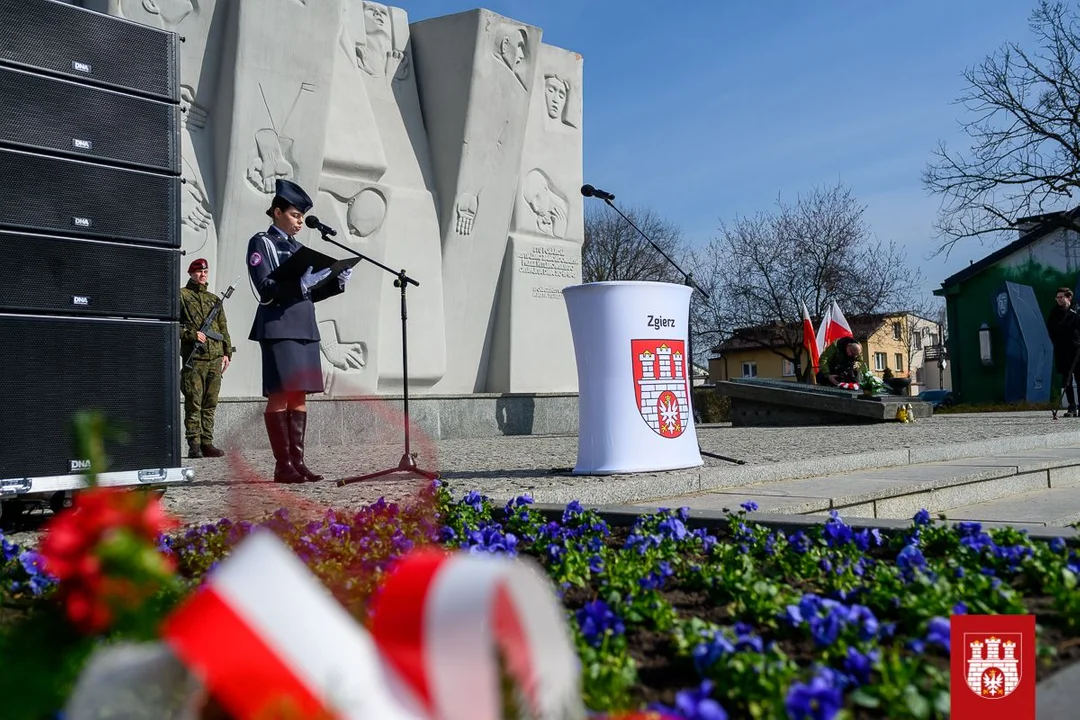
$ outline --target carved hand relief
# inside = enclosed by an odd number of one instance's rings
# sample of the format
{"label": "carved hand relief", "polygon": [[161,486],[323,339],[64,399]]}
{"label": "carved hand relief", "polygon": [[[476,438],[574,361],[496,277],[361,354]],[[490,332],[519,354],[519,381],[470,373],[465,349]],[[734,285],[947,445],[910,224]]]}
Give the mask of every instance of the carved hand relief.
{"label": "carved hand relief", "polygon": [[523,89],[527,89],[525,79],[528,69],[530,57],[528,47],[528,37],[524,28],[517,27],[505,32],[497,33],[494,55],[516,78]]}
{"label": "carved hand relief", "polygon": [[568,99],[572,89],[571,83],[554,73],[547,73],[544,77],[544,104],[547,115],[550,119],[559,121],[567,126],[576,127],[568,116]]}
{"label": "carved hand relief", "polygon": [[182,85],[180,106],[182,114],[182,125],[190,130],[198,130],[204,128],[208,117],[208,110],[202,106],[197,104],[194,99],[194,90],[190,87],[186,85]]}
{"label": "carved hand relief", "polygon": [[401,51],[395,50],[391,62],[398,62],[397,69],[392,80],[396,82],[401,82],[408,79],[410,75],[410,63],[411,65],[410,54],[406,51]]}
{"label": "carved hand relief", "polygon": [[195,231],[202,231],[208,227],[213,218],[209,202],[205,192],[198,181],[185,173],[184,192],[182,203],[182,216],[181,224]]}
{"label": "carved hand relief", "polygon": [[277,179],[294,179],[294,165],[290,158],[293,142],[291,138],[279,136],[272,128],[262,128],[255,133],[256,154],[248,168],[248,180],[256,190],[269,195],[274,192]]}
{"label": "carved hand relief", "polygon": [[[294,140],[277,130],[266,96],[265,90],[260,83],[260,89],[271,127],[257,130],[254,137],[255,146],[252,159],[248,167],[247,178],[255,189],[265,194],[273,194],[277,179],[294,180],[296,163],[292,153]],[[281,127],[284,130],[303,93],[314,91],[314,84],[303,83]]]}
{"label": "carved hand relief", "polygon": [[350,234],[363,238],[367,237],[378,230],[382,225],[386,215],[387,203],[385,196],[376,189],[368,188],[359,193],[348,202],[347,218]]}
{"label": "carved hand relief", "polygon": [[476,195],[466,193],[462,193],[457,198],[455,206],[456,221],[455,226],[456,233],[460,235],[467,236],[471,234],[478,208],[478,199]]}
{"label": "carved hand relief", "polygon": [[522,185],[522,197],[535,216],[536,228],[541,234],[560,239],[565,238],[569,215],[569,202],[565,195],[557,191],[552,185],[550,178],[542,170],[534,169],[526,175]]}
{"label": "carved hand relief", "polygon": [[351,343],[341,342],[338,335],[336,323],[332,320],[319,323],[320,337],[320,349],[329,364],[342,371],[361,371],[366,365],[367,346],[365,342]]}

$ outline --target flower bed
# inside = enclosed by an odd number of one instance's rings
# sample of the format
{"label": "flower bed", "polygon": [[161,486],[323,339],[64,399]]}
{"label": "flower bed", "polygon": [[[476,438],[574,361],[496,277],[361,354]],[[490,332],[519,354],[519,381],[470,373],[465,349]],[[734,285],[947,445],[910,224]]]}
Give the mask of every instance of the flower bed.
{"label": "flower bed", "polygon": [[[1063,542],[1039,543],[1014,530],[983,531],[978,524],[941,525],[920,511],[907,531],[887,537],[875,530],[854,530],[838,516],[805,532],[787,534],[745,521],[744,511],[731,516],[724,527],[690,529],[686,510],[641,517],[632,527],[609,527],[596,514],[571,503],[558,521],[548,521],[523,497],[499,508],[473,492],[454,502],[445,487],[435,485],[409,506],[380,502],[349,516],[331,510],[315,521],[293,521],[282,511],[262,523],[278,532],[352,614],[363,620],[383,573],[394,559],[416,546],[436,543],[477,552],[527,555],[539,560],[559,589],[582,664],[583,692],[588,708],[601,713],[650,707],[690,720],[725,718],[832,718],[845,708],[851,717],[909,718],[942,717],[949,711],[949,614],[1035,613],[1039,624],[1038,680],[1080,657],[1080,556]],[[3,542],[0,564],[0,692],[8,708],[27,707],[36,718],[61,705],[95,640],[66,629],[53,580],[44,573],[40,555]],[[152,638],[154,624],[252,529],[251,524],[225,521],[161,536],[158,546],[178,572],[137,615],[109,630],[112,637]],[[137,567],[162,579],[160,563],[145,557]]]}

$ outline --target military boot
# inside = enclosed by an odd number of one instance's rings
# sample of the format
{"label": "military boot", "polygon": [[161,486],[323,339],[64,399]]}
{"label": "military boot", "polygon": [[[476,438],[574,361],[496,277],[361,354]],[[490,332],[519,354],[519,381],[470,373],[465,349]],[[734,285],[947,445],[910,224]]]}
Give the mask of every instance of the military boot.
{"label": "military boot", "polygon": [[289,420],[288,419],[290,451],[290,459],[293,467],[309,481],[313,482],[322,480],[323,476],[316,474],[305,465],[304,460],[307,411],[288,410]]}
{"label": "military boot", "polygon": [[202,458],[203,454],[201,446],[197,439],[189,439],[188,444],[188,458],[193,459]]}
{"label": "military boot", "polygon": [[301,483],[306,482],[306,478],[297,471],[290,461],[289,448],[289,436],[287,411],[264,413],[264,419],[271,447],[276,463],[274,474],[274,482],[281,483]]}
{"label": "military boot", "polygon": [[201,450],[204,457],[221,457],[225,455],[224,451],[214,446],[211,440],[201,444]]}

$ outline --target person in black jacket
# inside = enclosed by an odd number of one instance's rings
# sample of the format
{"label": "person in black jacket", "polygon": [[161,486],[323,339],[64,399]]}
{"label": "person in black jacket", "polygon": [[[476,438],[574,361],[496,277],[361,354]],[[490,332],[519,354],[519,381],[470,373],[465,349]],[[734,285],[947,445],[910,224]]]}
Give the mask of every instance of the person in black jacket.
{"label": "person in black jacket", "polygon": [[1080,388],[1080,363],[1076,360],[1080,352],[1080,309],[1073,302],[1073,292],[1067,288],[1059,288],[1056,294],[1055,305],[1051,310],[1046,322],[1049,335],[1053,345],[1056,370],[1063,376],[1063,385],[1068,403],[1068,409],[1064,417],[1077,417],[1077,406],[1073,380]]}
{"label": "person in black jacket", "polygon": [[258,341],[261,347],[263,395],[268,399],[264,415],[265,424],[276,463],[274,482],[297,483],[321,480],[322,476],[315,474],[304,464],[304,444],[306,432],[306,394],[324,391],[320,351],[320,335],[317,325],[314,303],[343,292],[352,271],[345,269],[332,281],[318,285],[329,277],[330,269],[314,272],[310,267],[298,281],[278,282],[269,275],[303,246],[294,237],[303,227],[304,214],[314,205],[310,197],[299,185],[279,178],[271,207],[266,212],[274,220],[269,229],[252,235],[247,249],[249,278],[260,301],[248,339]]}

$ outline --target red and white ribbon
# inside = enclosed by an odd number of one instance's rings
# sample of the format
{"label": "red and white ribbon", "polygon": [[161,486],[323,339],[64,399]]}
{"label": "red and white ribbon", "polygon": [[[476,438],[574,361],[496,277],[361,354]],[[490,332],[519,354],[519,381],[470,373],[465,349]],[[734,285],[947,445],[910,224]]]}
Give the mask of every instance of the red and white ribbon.
{"label": "red and white ribbon", "polygon": [[213,573],[198,592],[166,620],[162,635],[177,655],[235,717],[247,720],[286,700],[305,718],[325,713],[338,718],[381,720],[502,720],[503,705],[498,654],[499,650],[531,716],[541,719],[582,719],[587,715],[580,695],[580,667],[561,605],[546,574],[532,561],[482,554],[420,549],[395,563],[374,601],[371,635],[360,626],[283,543],[270,533],[262,530],[245,539]]}
{"label": "red and white ribbon", "polygon": [[496,647],[500,648],[511,673],[530,705],[530,713],[537,718],[584,718],[586,713],[580,694],[580,664],[572,645],[562,608],[546,575],[531,561],[484,554],[450,553],[426,549],[401,558],[386,578],[373,605],[372,634],[387,660],[420,697],[433,720],[503,720]]}
{"label": "red and white ribbon", "polygon": [[258,717],[283,702],[291,705],[299,717],[331,717],[361,720],[427,720],[416,698],[384,663],[371,637],[348,613],[286,545],[268,531],[258,531],[243,541],[185,604],[167,618],[161,634],[180,659],[208,687],[220,703],[239,720]]}

